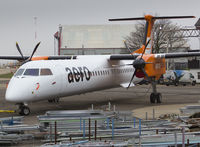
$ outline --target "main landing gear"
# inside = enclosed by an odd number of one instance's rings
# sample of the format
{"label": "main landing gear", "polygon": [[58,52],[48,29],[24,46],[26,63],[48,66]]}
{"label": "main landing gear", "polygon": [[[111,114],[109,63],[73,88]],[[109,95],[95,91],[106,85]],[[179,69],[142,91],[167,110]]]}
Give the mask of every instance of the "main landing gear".
{"label": "main landing gear", "polygon": [[30,110],[29,107],[22,103],[20,103],[19,106],[19,114],[21,115],[25,115],[26,116],[30,114]]}
{"label": "main landing gear", "polygon": [[157,103],[155,102],[160,103],[162,102],[162,97],[161,93],[157,93],[156,85],[156,81],[154,80],[151,82],[153,91],[150,96],[150,102],[153,103]]}

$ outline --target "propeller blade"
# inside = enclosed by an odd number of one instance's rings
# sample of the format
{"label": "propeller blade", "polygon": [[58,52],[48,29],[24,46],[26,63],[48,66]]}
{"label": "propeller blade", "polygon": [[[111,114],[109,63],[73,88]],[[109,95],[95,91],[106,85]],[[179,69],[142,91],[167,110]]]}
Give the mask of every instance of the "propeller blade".
{"label": "propeller blade", "polygon": [[150,38],[146,44],[141,57],[140,60],[142,58],[145,52],[146,48],[150,42],[151,39]]}
{"label": "propeller blade", "polygon": [[149,77],[143,67],[142,69],[141,69],[143,73],[144,73],[150,83],[151,80],[150,77]]}
{"label": "propeller blade", "polygon": [[137,70],[136,68],[132,77],[128,86],[127,89],[129,88],[132,82],[137,71]]}
{"label": "propeller blade", "polygon": [[127,49],[129,50],[130,54],[132,54],[132,53],[125,40],[124,39],[124,43]]}
{"label": "propeller blade", "polygon": [[21,51],[21,50],[17,42],[16,41],[16,46],[18,51],[22,57],[23,59],[24,61],[25,59],[22,52]]}
{"label": "propeller blade", "polygon": [[136,20],[145,20],[145,18],[143,17],[140,17],[136,18],[119,18],[113,19],[109,19],[109,21],[123,21]]}
{"label": "propeller blade", "polygon": [[195,16],[164,16],[162,17],[153,17],[153,19],[177,19],[190,18],[195,18]]}
{"label": "propeller blade", "polygon": [[128,64],[120,65],[112,65],[112,67],[120,67],[133,65],[133,62],[132,64]]}
{"label": "propeller blade", "polygon": [[35,47],[31,55],[27,61],[30,61],[32,58],[37,49],[41,42],[39,42]]}
{"label": "propeller blade", "polygon": [[145,62],[145,64],[153,64],[153,62]]}

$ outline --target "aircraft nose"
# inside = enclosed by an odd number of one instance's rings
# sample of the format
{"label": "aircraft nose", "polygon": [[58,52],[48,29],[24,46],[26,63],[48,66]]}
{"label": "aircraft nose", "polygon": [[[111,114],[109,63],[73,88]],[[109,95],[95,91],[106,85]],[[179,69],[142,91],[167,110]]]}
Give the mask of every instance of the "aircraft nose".
{"label": "aircraft nose", "polygon": [[7,88],[5,97],[6,101],[13,102],[15,102],[16,98],[15,94],[9,90]]}
{"label": "aircraft nose", "polygon": [[17,87],[15,87],[15,86],[11,81],[8,85],[8,88],[7,86],[5,97],[6,101],[13,102],[17,102],[17,101],[20,96],[19,97],[19,92],[17,91]]}
{"label": "aircraft nose", "polygon": [[17,80],[19,79],[11,79],[6,90],[6,92],[5,97],[6,101],[13,102],[17,102],[15,103],[22,102],[26,102],[28,97],[29,97],[28,94],[28,88],[27,90],[26,86],[21,86],[25,84],[24,83],[20,81]]}

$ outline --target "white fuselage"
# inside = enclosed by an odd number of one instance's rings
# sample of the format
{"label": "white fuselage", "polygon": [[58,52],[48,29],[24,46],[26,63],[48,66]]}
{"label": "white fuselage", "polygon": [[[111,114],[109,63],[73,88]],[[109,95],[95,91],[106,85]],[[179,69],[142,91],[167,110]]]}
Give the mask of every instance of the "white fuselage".
{"label": "white fuselage", "polygon": [[[127,61],[123,60],[119,61],[113,61],[109,60],[110,55],[93,55],[91,56],[78,56],[77,59],[71,60],[48,60],[32,61],[23,65],[18,69],[23,69],[22,75],[14,75],[10,81],[7,88],[6,93],[6,100],[13,102],[20,103],[24,103],[36,101],[52,99],[57,98],[89,92],[94,91],[117,87],[123,84],[128,84],[130,81],[135,69],[132,65],[123,66],[123,65],[132,63],[134,61]],[[27,69],[39,69],[39,75],[32,75],[24,74]],[[42,75],[41,69],[50,69],[53,75]],[[132,83],[137,83],[144,79],[135,77]]]}

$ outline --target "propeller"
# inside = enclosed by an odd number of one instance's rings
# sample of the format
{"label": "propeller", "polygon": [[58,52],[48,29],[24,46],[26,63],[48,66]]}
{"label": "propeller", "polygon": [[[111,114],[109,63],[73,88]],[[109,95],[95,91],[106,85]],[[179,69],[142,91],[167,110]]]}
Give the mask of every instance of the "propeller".
{"label": "propeller", "polygon": [[124,41],[125,46],[129,51],[131,55],[132,53],[125,40]]}
{"label": "propeller", "polygon": [[31,55],[31,56],[28,57],[28,59],[25,58],[17,42],[16,43],[16,47],[21,56],[23,60],[22,64],[26,63],[27,62],[31,61],[32,58],[37,49],[41,42],[37,43]]}
{"label": "propeller", "polygon": [[28,58],[26,62],[31,61],[32,58],[37,49],[41,42],[37,43],[37,44],[34,49],[30,57]]}
{"label": "propeller", "polygon": [[135,60],[132,64],[135,69],[135,70],[129,84],[127,88],[127,90],[130,86],[136,74],[137,70],[142,70],[142,71],[148,79],[149,80],[150,80],[149,76],[147,74],[144,69],[145,65],[148,64],[152,64],[148,62],[145,62],[143,58],[142,58],[145,52],[146,48],[150,42],[150,39],[149,39],[145,46],[145,47],[142,54],[140,58]]}
{"label": "propeller", "polygon": [[24,61],[25,59],[21,50],[17,42],[16,41],[16,45],[17,49],[22,57],[23,59]]}

